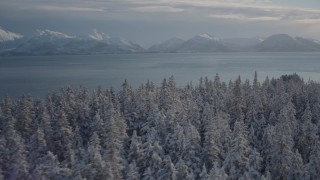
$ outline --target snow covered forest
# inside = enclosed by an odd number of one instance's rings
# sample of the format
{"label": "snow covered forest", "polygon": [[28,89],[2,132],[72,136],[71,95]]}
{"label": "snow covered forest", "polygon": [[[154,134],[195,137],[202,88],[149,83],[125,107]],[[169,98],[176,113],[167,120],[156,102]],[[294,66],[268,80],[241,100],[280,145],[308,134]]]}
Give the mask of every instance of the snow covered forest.
{"label": "snow covered forest", "polygon": [[7,97],[2,100],[0,107],[0,179],[86,179],[91,180],[95,179],[162,180],[176,179],[181,180],[202,179],[219,180],[228,179],[232,180],[239,179],[247,180],[254,179],[301,179],[314,180],[320,178],[320,83],[311,81],[305,82],[296,74],[283,76],[277,79],[267,79],[260,83],[256,73],[252,81],[238,79],[228,82],[222,82],[217,74],[214,78],[201,78],[197,85],[188,84],[184,87],[177,87],[174,77],[164,79],[159,88],[150,81],[137,88],[132,88],[126,80],[120,90],[98,88],[92,94],[84,88],[65,88],[49,94],[43,100],[27,96],[23,96],[16,101]]}

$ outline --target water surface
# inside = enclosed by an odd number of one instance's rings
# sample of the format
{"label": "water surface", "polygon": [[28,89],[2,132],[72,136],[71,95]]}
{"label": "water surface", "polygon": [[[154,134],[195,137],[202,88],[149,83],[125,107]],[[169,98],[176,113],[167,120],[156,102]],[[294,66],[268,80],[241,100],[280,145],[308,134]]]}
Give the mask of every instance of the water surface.
{"label": "water surface", "polygon": [[3,57],[0,57],[0,99],[7,95],[15,97],[25,94],[29,94],[35,96],[43,96],[49,91],[56,90],[59,88],[69,86],[75,87],[84,86],[91,90],[95,89],[100,85],[103,87],[112,87],[116,89],[120,88],[122,83],[126,79],[135,87],[149,80],[153,81],[157,84],[161,83],[162,79],[171,75],[175,76],[178,85],[182,86],[191,81],[196,85],[200,77],[207,76],[211,78],[218,72],[222,80],[227,81],[234,79],[239,75],[244,79],[253,79],[254,70],[258,72],[260,81],[267,76],[272,77],[278,77],[284,74],[297,73],[302,76],[305,80],[311,79],[316,81],[320,81],[320,53],[199,53],[191,54],[185,53],[183,54],[133,54],[111,55],[71,56]]}

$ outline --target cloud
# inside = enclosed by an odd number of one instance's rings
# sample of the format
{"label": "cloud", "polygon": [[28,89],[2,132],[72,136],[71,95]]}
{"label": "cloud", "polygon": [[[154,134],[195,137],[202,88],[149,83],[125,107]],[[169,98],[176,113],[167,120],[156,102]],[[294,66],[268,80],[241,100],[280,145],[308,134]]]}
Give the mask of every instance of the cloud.
{"label": "cloud", "polygon": [[[55,0],[50,2],[50,4],[46,3],[42,0],[28,0],[28,3],[21,0],[12,0],[12,4],[26,9],[33,10],[48,11],[57,12],[61,11],[66,12],[90,12],[94,13],[101,12],[104,18],[136,20],[142,19],[145,20],[168,20],[170,21],[175,20],[192,21],[210,18],[230,20],[249,21],[272,21],[281,20],[289,22],[290,21],[298,21],[311,23],[317,21],[315,19],[319,18],[320,10],[316,9],[284,6],[277,5],[270,0],[151,0],[94,0],[90,1],[86,0]],[[169,13],[170,18],[159,15],[159,13]],[[155,14],[148,16],[143,15],[146,13]],[[11,3],[7,0],[4,0],[6,4]]]}
{"label": "cloud", "polygon": [[[320,9],[312,8],[306,8],[287,6],[281,6],[276,4],[269,0],[94,0],[90,1],[86,0],[55,0],[48,2],[41,0],[4,0],[0,9],[8,9],[8,4],[14,6],[17,13],[14,14],[33,15],[44,13],[41,11],[52,12],[45,15],[50,16],[56,16],[60,14],[64,17],[68,17],[81,19],[100,20],[125,21],[156,22],[180,22],[215,23],[211,19],[223,20],[229,24],[236,22],[275,22],[279,21],[282,24],[304,24],[311,25],[318,22],[320,18]],[[18,9],[29,11],[19,13]],[[72,12],[87,12],[85,13],[70,13]],[[224,21],[217,21],[219,23]]]}
{"label": "cloud", "polygon": [[317,21],[312,19],[320,18],[320,10],[316,9],[282,6],[277,5],[273,3],[269,0],[173,0],[152,0],[154,1],[146,0],[123,0],[121,1],[126,3],[136,7],[131,9],[136,12],[150,13],[157,12],[170,12],[183,13],[190,16],[185,17],[195,17],[201,18],[208,17],[218,19],[232,20],[249,21],[275,21],[279,20],[290,21],[296,21],[307,22],[311,23]]}
{"label": "cloud", "polygon": [[246,21],[272,21],[278,20],[282,19],[279,17],[263,16],[253,17],[249,17],[242,14],[211,14],[207,16],[210,18],[218,19],[229,20]]}
{"label": "cloud", "polygon": [[153,13],[164,12],[173,13],[182,12],[185,10],[181,8],[177,8],[169,6],[143,6],[141,7],[132,8],[133,11],[140,12],[146,12]]}
{"label": "cloud", "polygon": [[244,16],[243,15],[235,14],[211,14],[207,16],[210,18],[218,19],[231,20],[243,20],[244,18]]}
{"label": "cloud", "polygon": [[270,4],[270,1],[256,0],[155,0],[151,1],[147,0],[123,0],[128,3],[135,4],[141,4],[148,5],[146,4],[152,5],[150,4],[161,5],[177,5],[196,7],[246,7],[257,7],[257,6]]}
{"label": "cloud", "polygon": [[320,19],[300,19],[295,21],[296,23],[305,24],[320,24]]}
{"label": "cloud", "polygon": [[68,6],[66,7],[62,6],[46,5],[41,5],[39,6],[35,6],[34,8],[39,10],[48,11],[67,11],[84,12],[103,12],[104,10],[105,9],[98,8],[82,7],[68,7]]}
{"label": "cloud", "polygon": [[281,20],[281,17],[274,17],[263,16],[259,17],[253,17],[247,19],[250,21],[272,21]]}

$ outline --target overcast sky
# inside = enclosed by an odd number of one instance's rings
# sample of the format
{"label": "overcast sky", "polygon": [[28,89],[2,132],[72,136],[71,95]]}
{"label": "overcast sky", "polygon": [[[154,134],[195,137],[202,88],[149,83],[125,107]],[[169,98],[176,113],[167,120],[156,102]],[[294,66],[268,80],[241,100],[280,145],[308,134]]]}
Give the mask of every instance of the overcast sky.
{"label": "overcast sky", "polygon": [[247,37],[260,36],[265,37],[272,34],[279,33],[286,33],[295,36],[301,36],[320,39],[320,0],[0,0],[0,26],[7,30],[27,35],[31,35],[35,33],[37,29],[48,29],[63,32],[72,35],[82,35],[89,34],[93,29],[97,29],[111,36],[119,37],[123,37],[136,42],[144,46],[148,46],[153,43],[160,42],[172,37],[179,37],[185,39],[200,33],[208,32],[222,38],[229,37]]}

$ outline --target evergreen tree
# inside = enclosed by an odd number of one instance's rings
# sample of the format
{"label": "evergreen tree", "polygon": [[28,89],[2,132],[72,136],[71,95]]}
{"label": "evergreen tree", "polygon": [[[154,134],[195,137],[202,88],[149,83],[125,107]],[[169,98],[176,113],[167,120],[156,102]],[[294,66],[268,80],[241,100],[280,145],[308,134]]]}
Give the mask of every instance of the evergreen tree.
{"label": "evergreen tree", "polygon": [[122,150],[125,138],[126,138],[126,127],[124,123],[124,119],[122,118],[114,107],[110,97],[109,99],[108,106],[106,111],[105,118],[106,137],[102,138],[106,138],[104,142],[106,149],[104,154],[104,158],[106,162],[110,163],[110,165],[112,169],[113,178],[118,179],[122,179],[123,177],[123,172],[122,174],[123,169],[124,169],[122,156],[123,154]]}
{"label": "evergreen tree", "polygon": [[200,155],[201,151],[200,140],[200,136],[198,132],[194,126],[189,122],[186,122],[183,127],[184,129],[184,138],[183,151],[181,155],[185,162],[187,166],[191,168],[192,169],[195,176],[201,172],[201,160]]}
{"label": "evergreen tree", "polygon": [[66,116],[63,110],[58,110],[57,115],[54,120],[53,129],[53,133],[52,142],[53,140],[54,153],[56,153],[58,160],[69,166],[72,159],[72,151],[74,137],[73,133]]}
{"label": "evergreen tree", "polygon": [[17,129],[24,140],[26,140],[26,142],[29,142],[29,139],[32,133],[31,125],[35,115],[34,116],[33,103],[33,99],[32,101],[31,97],[23,96],[20,101],[18,107],[17,125]]}
{"label": "evergreen tree", "polygon": [[248,170],[249,162],[249,156],[250,148],[247,135],[247,132],[244,125],[243,121],[239,121],[235,122],[234,128],[230,142],[230,147],[228,148],[228,152],[224,161],[223,164],[224,169],[229,176],[230,179],[236,179],[240,178],[242,174],[246,172]]}
{"label": "evergreen tree", "polygon": [[251,149],[249,156],[249,162],[247,174],[249,175],[250,179],[259,179],[260,176],[261,178],[262,167],[262,163],[263,159],[260,154],[256,149]]}
{"label": "evergreen tree", "polygon": [[132,136],[131,137],[130,146],[128,152],[128,156],[127,160],[130,164],[133,163],[134,161],[134,166],[132,165],[133,167],[130,168],[132,168],[135,166],[136,166],[134,172],[136,169],[140,172],[139,173],[143,171],[143,167],[144,169],[146,167],[145,162],[146,164],[145,153],[144,155],[141,139],[141,137],[138,137],[136,131],[134,131]]}
{"label": "evergreen tree", "polygon": [[48,151],[47,155],[43,157],[42,162],[43,163],[37,164],[37,165],[32,176],[32,179],[55,179],[53,180],[60,179],[66,179],[71,178],[72,173],[71,169],[67,168],[62,168],[61,169],[60,164],[57,158],[58,157],[51,153],[53,152]]}
{"label": "evergreen tree", "polygon": [[176,173],[177,175],[176,169],[174,165],[171,160],[170,156],[166,155],[168,156],[165,156],[163,160],[161,166],[160,164],[160,168],[157,173],[157,178],[160,180],[168,180],[166,179],[176,180]]}
{"label": "evergreen tree", "polygon": [[213,167],[210,171],[208,178],[208,179],[213,180],[226,180],[228,179],[228,175],[225,172],[223,168],[219,168],[219,167],[216,162]]}
{"label": "evergreen tree", "polygon": [[106,168],[106,164],[103,159],[101,154],[101,150],[100,139],[96,132],[94,132],[90,139],[88,150],[89,155],[88,170],[87,172],[90,173],[85,177],[88,177],[90,179],[102,179],[108,176],[106,173],[105,168]]}
{"label": "evergreen tree", "polygon": [[32,135],[30,142],[30,150],[28,154],[28,158],[27,158],[30,165],[30,169],[33,170],[38,163],[39,165],[42,161],[42,158],[46,155],[48,151],[47,142],[46,142],[44,133],[41,127]]}
{"label": "evergreen tree", "polygon": [[312,179],[316,179],[319,178],[320,174],[320,145],[319,141],[314,145],[313,144],[312,149],[310,153],[310,160],[308,164],[306,164],[305,174],[305,178],[308,179],[308,178]]}
{"label": "evergreen tree", "polygon": [[280,178],[284,179],[290,172],[290,167],[292,166],[292,162],[294,159],[295,154],[292,152],[293,144],[294,146],[293,135],[293,126],[292,119],[294,115],[290,114],[295,112],[289,108],[292,106],[285,106],[281,111],[279,117],[279,122],[274,128],[274,134],[271,140],[270,155],[270,161],[268,164],[267,168],[271,173],[273,178]]}
{"label": "evergreen tree", "polygon": [[48,109],[43,101],[40,101],[38,105],[38,110],[36,119],[37,121],[37,126],[39,127],[36,127],[37,129],[40,128],[44,135],[45,141],[47,142],[47,146],[49,149],[53,149],[52,148],[50,144],[53,144],[52,139],[51,139],[53,135],[52,125],[51,118],[49,114]]}
{"label": "evergreen tree", "polygon": [[208,175],[207,170],[205,165],[203,165],[202,170],[199,176],[201,179],[208,179]]}
{"label": "evergreen tree", "polygon": [[184,149],[183,150],[184,144],[184,132],[183,127],[178,124],[178,125],[175,126],[174,131],[174,132],[167,135],[166,139],[165,148],[168,153],[173,160],[177,162]]}
{"label": "evergreen tree", "polygon": [[16,132],[15,127],[16,119],[11,115],[10,108],[9,100],[6,100],[4,107],[5,107],[4,122],[4,130],[3,135],[5,139],[2,139],[2,143],[6,143],[2,149],[5,151],[1,153],[3,153],[2,156],[2,162],[4,163],[2,166],[3,174],[6,180],[7,179],[28,179],[30,178],[29,169],[29,165],[27,161],[26,156],[27,153],[25,149],[26,149],[22,139],[18,133]]}
{"label": "evergreen tree", "polygon": [[176,166],[177,174],[176,176],[178,180],[182,179],[187,179],[187,178],[189,175],[191,170],[189,168],[185,163],[183,159],[179,158],[179,159],[175,166]]}
{"label": "evergreen tree", "polygon": [[125,81],[122,85],[122,89],[119,93],[119,100],[121,112],[123,112],[124,118],[129,129],[129,131],[131,131],[137,128],[134,123],[135,118],[134,113],[134,106],[135,106],[133,101],[134,99],[134,94],[132,89],[126,79]]}
{"label": "evergreen tree", "polygon": [[232,89],[232,93],[231,95],[232,99],[230,99],[231,103],[229,109],[229,113],[231,118],[230,125],[231,129],[233,129],[234,123],[237,121],[243,121],[244,117],[244,111],[245,106],[242,93],[241,85],[241,81],[240,76],[239,76],[235,83],[234,87]]}
{"label": "evergreen tree", "polygon": [[308,105],[301,119],[302,123],[300,131],[297,142],[299,151],[301,154],[304,162],[307,163],[309,162],[310,155],[312,146],[316,144],[318,140],[317,131],[317,127],[313,124],[311,120],[312,120],[310,108]]}
{"label": "evergreen tree", "polygon": [[138,180],[140,179],[140,175],[138,167],[136,166],[136,162],[134,161],[133,160],[131,164],[130,162],[127,172],[126,177],[127,180]]}
{"label": "evergreen tree", "polygon": [[31,96],[23,96],[15,101],[6,96],[0,104],[0,179],[145,179],[149,180],[164,179],[263,179],[318,179],[320,170],[320,143],[319,139],[320,125],[320,84],[310,81],[306,83],[296,75],[283,76],[278,79],[272,78],[260,83],[256,72],[252,84],[247,80],[242,83],[240,78],[227,84],[221,81],[217,74],[213,80],[206,77],[200,79],[199,85],[195,86],[191,83],[181,88],[176,85],[174,77],[164,80],[160,88],[149,81],[135,89],[125,81],[121,90],[117,92],[112,89],[105,90],[100,87],[91,96],[85,88],[65,88],[49,94],[45,100],[41,99],[34,102]]}
{"label": "evergreen tree", "polygon": [[[220,111],[216,113],[216,115],[212,114],[208,116],[208,113],[206,116],[211,118],[208,119],[204,129],[205,129],[204,137],[203,154],[203,159],[206,165],[207,165],[210,169],[215,161],[220,165],[225,156],[225,154],[224,150],[227,148],[231,133],[231,131],[229,125],[229,119],[230,119],[228,115]],[[212,110],[211,113],[213,113]]]}

